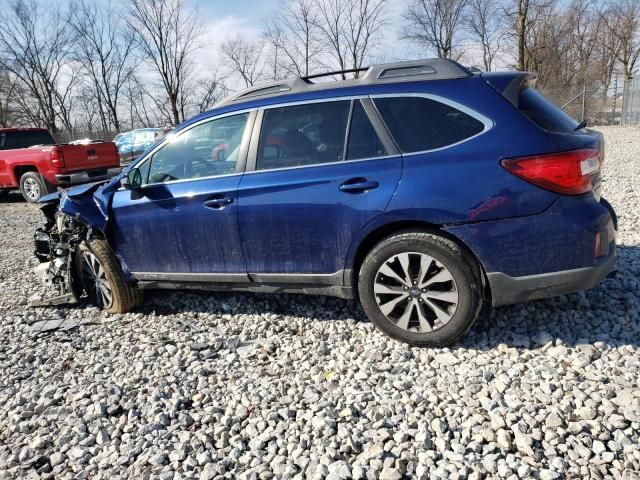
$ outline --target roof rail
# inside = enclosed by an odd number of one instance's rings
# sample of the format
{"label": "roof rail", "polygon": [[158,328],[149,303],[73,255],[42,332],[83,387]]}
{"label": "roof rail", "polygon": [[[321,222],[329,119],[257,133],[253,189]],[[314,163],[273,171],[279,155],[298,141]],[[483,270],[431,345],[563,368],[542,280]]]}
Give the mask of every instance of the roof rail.
{"label": "roof rail", "polygon": [[[225,105],[236,102],[249,100],[259,97],[268,97],[288,93],[298,93],[306,91],[333,88],[338,88],[361,85],[371,85],[381,83],[393,83],[410,81],[456,79],[472,76],[472,72],[455,61],[438,58],[382,64],[375,66],[336,71],[283,80],[251,87],[241,91],[223,100],[218,106]],[[311,79],[347,73],[363,72],[367,72],[358,78],[344,79],[333,82],[325,82],[315,83],[310,81]]]}
{"label": "roof rail", "polygon": [[333,71],[325,73],[309,75],[308,76],[300,77],[304,80],[307,80],[324,77],[328,76],[337,75],[348,73],[354,73],[369,70],[370,67],[363,67],[361,68],[347,69],[343,70]]}

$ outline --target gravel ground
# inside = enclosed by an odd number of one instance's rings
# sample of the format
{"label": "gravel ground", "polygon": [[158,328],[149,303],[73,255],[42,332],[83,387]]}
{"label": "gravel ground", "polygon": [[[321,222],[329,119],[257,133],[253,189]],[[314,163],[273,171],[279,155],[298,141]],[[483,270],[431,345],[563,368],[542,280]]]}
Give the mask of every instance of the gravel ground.
{"label": "gravel ground", "polygon": [[[273,478],[444,478],[640,478],[640,129],[605,128],[607,146],[604,191],[620,216],[618,274],[589,292],[493,310],[482,317],[459,345],[450,349],[414,349],[388,339],[376,330],[353,303],[334,299],[287,295],[165,293],[149,296],[142,312],[108,317],[94,308],[28,309],[26,300],[40,289],[29,271],[33,268],[31,234],[41,221],[39,211],[13,195],[0,208],[0,478]],[[66,319],[70,329],[36,333],[44,325],[37,321]]]}

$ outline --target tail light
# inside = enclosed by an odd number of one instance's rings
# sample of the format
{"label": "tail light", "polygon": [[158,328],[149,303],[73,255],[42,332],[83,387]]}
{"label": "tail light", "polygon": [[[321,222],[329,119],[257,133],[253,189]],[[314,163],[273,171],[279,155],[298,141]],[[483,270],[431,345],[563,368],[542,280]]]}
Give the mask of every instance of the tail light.
{"label": "tail light", "polygon": [[50,155],[50,159],[53,166],[56,167],[61,168],[65,166],[64,156],[63,155],[62,150],[56,147],[54,147],[51,152]]}
{"label": "tail light", "polygon": [[586,193],[592,190],[592,180],[591,175],[600,170],[602,159],[601,151],[595,149],[583,149],[573,151],[508,159],[502,160],[502,166],[511,173],[535,185],[560,194],[575,195]]}

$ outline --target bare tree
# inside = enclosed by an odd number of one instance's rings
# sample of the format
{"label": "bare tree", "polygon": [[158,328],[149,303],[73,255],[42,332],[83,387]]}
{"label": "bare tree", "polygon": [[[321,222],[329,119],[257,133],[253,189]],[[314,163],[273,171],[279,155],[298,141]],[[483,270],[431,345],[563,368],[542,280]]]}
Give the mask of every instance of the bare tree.
{"label": "bare tree", "polygon": [[0,127],[11,127],[17,119],[15,109],[15,99],[19,86],[13,75],[5,69],[0,68]]}
{"label": "bare tree", "polygon": [[74,42],[73,34],[60,10],[54,7],[44,8],[37,0],[14,0],[8,4],[3,20],[0,24],[0,49],[2,66],[14,75],[33,100],[32,115],[53,132],[58,131],[58,119],[62,119],[63,123],[68,123],[68,102],[72,98],[69,94],[72,83],[67,82],[61,87],[64,76],[74,69],[69,68],[70,60],[69,52]]}
{"label": "bare tree", "polygon": [[185,119],[185,108],[184,93],[192,71],[192,58],[201,34],[201,24],[199,20],[197,10],[188,10],[184,0],[130,0],[130,25],[136,34],[137,46],[144,59],[160,77],[162,87],[169,102],[172,123],[177,124]]}
{"label": "bare tree", "polygon": [[[355,69],[362,68],[372,49],[376,46],[379,39],[379,35],[387,24],[384,10],[385,0],[357,0],[350,5],[347,26],[347,41],[348,51],[351,58],[351,67]],[[354,76],[359,76],[357,71]]]}
{"label": "bare tree", "polygon": [[[320,40],[327,54],[333,59],[336,66],[339,70],[354,69],[361,68],[379,41],[381,33],[386,25],[385,8],[386,0],[314,0],[317,10],[316,25],[320,33]],[[346,78],[344,72],[341,77]],[[355,73],[356,78],[359,73]]]}
{"label": "bare tree", "polygon": [[439,58],[459,59],[462,53],[458,50],[465,14],[470,0],[414,0],[409,6],[404,16],[406,24],[402,32],[403,38],[418,44],[427,46],[433,49]]}
{"label": "bare tree", "polygon": [[263,78],[263,70],[264,66],[260,56],[264,46],[259,42],[250,40],[240,35],[224,40],[220,48],[225,64],[230,71],[239,75],[246,87],[253,86]]}
{"label": "bare tree", "polygon": [[507,21],[506,15],[502,6],[500,0],[469,0],[468,23],[472,39],[476,39],[480,44],[482,48],[483,66],[485,71],[491,71],[493,67],[494,61],[502,45],[502,40],[507,29],[506,21]]}
{"label": "bare tree", "polygon": [[156,123],[158,117],[149,112],[148,106],[150,102],[149,97],[151,96],[140,80],[135,75],[131,75],[127,80],[124,87],[124,94],[126,98],[129,109],[129,113],[130,129],[141,127],[153,127]]}
{"label": "bare tree", "polygon": [[201,113],[211,109],[216,104],[221,101],[228,91],[223,79],[215,75],[209,79],[205,79],[198,82],[196,106],[198,113]]}
{"label": "bare tree", "polygon": [[636,64],[640,55],[640,0],[620,0],[620,2],[611,3],[609,8],[603,18],[608,32],[615,39],[612,43],[616,45],[617,55],[617,60],[620,64],[622,68],[624,79],[630,79],[635,72]]}
{"label": "bare tree", "polygon": [[598,24],[599,22],[598,39],[595,46],[594,61],[597,63],[595,67],[600,76],[600,83],[605,87],[603,90],[603,98],[606,99],[607,95],[606,87],[610,84],[615,70],[621,46],[621,42],[614,29],[610,28],[615,11],[610,8],[602,8],[599,13]]}
{"label": "bare tree", "polygon": [[516,22],[517,52],[517,69],[521,71],[526,70],[526,44],[528,21],[529,16],[530,0],[516,0],[517,13]]}
{"label": "bare tree", "polygon": [[103,129],[107,130],[111,126],[117,130],[121,129],[118,110],[123,86],[133,70],[132,57],[134,42],[133,32],[108,2],[105,7],[86,0],[80,0],[71,6],[71,25],[77,35],[73,54],[95,92],[95,104],[93,108],[97,107]]}
{"label": "bare tree", "polygon": [[[321,42],[319,30],[317,26],[319,14],[315,0],[281,0],[281,14],[265,21],[265,29],[264,36],[266,40],[273,48],[277,68],[281,68],[288,74],[299,76],[308,76],[320,63],[320,57],[323,48]],[[279,77],[277,70],[274,70],[273,78]]]}

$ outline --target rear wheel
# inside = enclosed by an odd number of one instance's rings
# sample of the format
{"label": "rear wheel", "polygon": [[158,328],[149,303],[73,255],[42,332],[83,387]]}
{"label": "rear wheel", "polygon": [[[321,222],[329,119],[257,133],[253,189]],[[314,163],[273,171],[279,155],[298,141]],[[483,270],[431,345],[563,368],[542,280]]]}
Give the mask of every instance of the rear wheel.
{"label": "rear wheel", "polygon": [[47,187],[41,176],[36,172],[25,172],[20,179],[20,191],[27,202],[31,203],[35,203],[44,195],[48,193]]}
{"label": "rear wheel", "polygon": [[43,196],[56,191],[56,188],[45,180],[39,173],[32,171],[23,174],[20,179],[19,186],[21,193],[27,202],[32,203],[37,203],[40,199]]}
{"label": "rear wheel", "polygon": [[446,238],[426,232],[405,232],[388,237],[375,246],[365,259],[360,270],[358,285],[360,300],[370,320],[388,336],[413,345],[441,347],[455,342],[468,330],[477,317],[483,302],[480,274],[477,265],[456,243]]}
{"label": "rear wheel", "polygon": [[131,310],[142,303],[142,292],[126,281],[115,256],[105,241],[97,239],[82,243],[77,249],[75,263],[77,276],[80,281],[81,288],[85,291],[90,302],[98,307],[111,313],[124,313]]}

